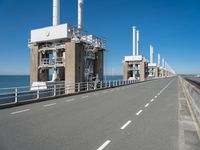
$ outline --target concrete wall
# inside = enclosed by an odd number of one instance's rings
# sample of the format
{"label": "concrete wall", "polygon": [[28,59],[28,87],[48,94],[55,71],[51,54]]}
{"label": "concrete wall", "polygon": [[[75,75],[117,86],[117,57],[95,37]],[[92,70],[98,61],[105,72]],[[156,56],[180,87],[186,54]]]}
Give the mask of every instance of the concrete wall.
{"label": "concrete wall", "polygon": [[65,47],[66,51],[65,52],[65,84],[80,82],[84,82],[84,49],[83,44],[79,43],[72,42],[68,42]]}
{"label": "concrete wall", "polygon": [[124,62],[124,68],[123,66],[124,75],[123,76],[124,80],[128,80],[129,76],[128,78],[128,62]]}
{"label": "concrete wall", "polygon": [[143,58],[140,64],[140,81],[144,81],[146,78],[146,62]]}
{"label": "concrete wall", "polygon": [[96,56],[95,65],[94,64],[95,68],[94,67],[95,74],[98,74],[99,80],[103,81],[104,67],[104,51],[102,50],[98,50],[100,51],[96,52]]}
{"label": "concrete wall", "polygon": [[185,88],[185,92],[187,96],[187,98],[189,101],[193,111],[195,115],[199,125],[200,125],[200,89],[196,87],[184,79],[185,78],[179,77],[179,79],[182,84],[183,88]]}
{"label": "concrete wall", "polygon": [[31,86],[33,82],[37,82],[39,80],[38,73],[38,58],[39,60],[38,51],[38,46],[32,46],[30,49],[30,84]]}

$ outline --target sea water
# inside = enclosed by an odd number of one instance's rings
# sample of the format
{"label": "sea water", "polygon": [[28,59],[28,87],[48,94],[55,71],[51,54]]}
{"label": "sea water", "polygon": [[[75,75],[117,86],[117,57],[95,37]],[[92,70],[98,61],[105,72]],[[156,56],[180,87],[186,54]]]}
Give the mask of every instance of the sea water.
{"label": "sea water", "polygon": [[[30,76],[28,75],[0,75],[0,88],[7,88],[18,87],[31,86],[29,85],[30,83]],[[123,78],[123,76],[119,75],[115,75],[111,76],[107,75],[103,77],[105,78],[104,79],[105,81],[118,80],[122,80]]]}

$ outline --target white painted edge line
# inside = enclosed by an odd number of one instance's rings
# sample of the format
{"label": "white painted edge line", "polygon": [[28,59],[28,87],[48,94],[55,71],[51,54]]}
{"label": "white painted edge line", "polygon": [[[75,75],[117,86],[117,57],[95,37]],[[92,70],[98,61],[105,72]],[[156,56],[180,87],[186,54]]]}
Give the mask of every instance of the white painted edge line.
{"label": "white painted edge line", "polygon": [[66,100],[66,102],[71,102],[75,100],[76,99],[68,99],[70,100]]}
{"label": "white painted edge line", "polygon": [[151,102],[155,101],[153,100],[155,99],[151,99]]}
{"label": "white painted edge line", "polygon": [[145,106],[145,108],[149,106],[149,104],[148,102]]}
{"label": "white painted edge line", "polygon": [[100,146],[97,150],[102,150],[112,141],[108,140],[104,143],[104,144]]}
{"label": "white painted edge line", "polygon": [[49,107],[55,105],[56,105],[56,103],[52,103],[50,104],[42,105],[45,107]]}
{"label": "white painted edge line", "polygon": [[83,99],[89,97],[87,94],[86,96],[82,96]]}
{"label": "white painted edge line", "polygon": [[23,110],[22,110],[10,113],[11,114],[13,115],[16,114],[24,112],[30,111],[30,109],[25,109]]}
{"label": "white painted edge line", "polygon": [[143,110],[139,110],[136,114],[137,116],[141,114]]}
{"label": "white painted edge line", "polygon": [[120,129],[123,130],[133,121],[130,120],[124,124]]}

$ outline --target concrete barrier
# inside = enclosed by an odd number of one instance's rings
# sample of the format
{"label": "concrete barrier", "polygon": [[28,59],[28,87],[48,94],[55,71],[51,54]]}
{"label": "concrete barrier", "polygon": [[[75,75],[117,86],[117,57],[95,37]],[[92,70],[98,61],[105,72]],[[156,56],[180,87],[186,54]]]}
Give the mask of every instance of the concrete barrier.
{"label": "concrete barrier", "polygon": [[185,89],[185,93],[193,111],[195,115],[199,125],[200,125],[200,89],[196,87],[186,80],[183,78],[181,77],[179,78],[181,82],[184,89]]}

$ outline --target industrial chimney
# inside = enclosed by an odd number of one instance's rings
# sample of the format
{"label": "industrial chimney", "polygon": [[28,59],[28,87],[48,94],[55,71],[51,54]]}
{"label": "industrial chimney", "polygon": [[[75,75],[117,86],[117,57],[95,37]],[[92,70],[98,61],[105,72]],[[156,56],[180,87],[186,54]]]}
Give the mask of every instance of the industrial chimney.
{"label": "industrial chimney", "polygon": [[78,26],[79,32],[82,32],[83,28],[83,10],[84,0],[78,0]]}
{"label": "industrial chimney", "polygon": [[152,45],[150,45],[150,64],[153,64],[154,61],[153,58],[154,49]]}
{"label": "industrial chimney", "polygon": [[53,0],[53,26],[59,25],[60,23],[60,0]]}
{"label": "industrial chimney", "polygon": [[134,25],[132,29],[133,31],[133,56],[136,56],[137,46],[137,42],[136,31],[136,27]]}
{"label": "industrial chimney", "polygon": [[165,65],[165,61],[163,57],[162,59],[162,66],[164,69]]}
{"label": "industrial chimney", "polygon": [[139,42],[139,37],[140,39],[139,32],[140,34],[139,30],[136,31],[137,37],[137,47],[135,48],[137,48],[136,52],[136,56],[140,55],[139,54],[139,47],[140,49],[139,45],[140,43]]}
{"label": "industrial chimney", "polygon": [[158,53],[158,67],[160,67],[160,62],[161,60],[160,53]]}

